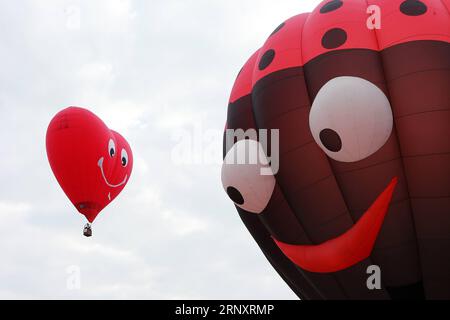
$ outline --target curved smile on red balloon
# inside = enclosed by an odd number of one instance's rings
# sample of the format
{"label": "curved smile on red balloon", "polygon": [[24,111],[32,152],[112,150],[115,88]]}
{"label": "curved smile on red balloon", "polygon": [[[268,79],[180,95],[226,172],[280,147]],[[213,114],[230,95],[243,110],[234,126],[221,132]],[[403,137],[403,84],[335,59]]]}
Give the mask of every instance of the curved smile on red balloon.
{"label": "curved smile on red balloon", "polygon": [[127,173],[124,178],[124,179],[121,183],[117,184],[113,184],[109,183],[106,177],[103,169],[103,165],[104,157],[101,157],[98,161],[98,165],[100,169],[102,176],[105,182],[108,186],[112,188],[116,188],[121,186],[125,184],[126,184],[128,176]]}
{"label": "curved smile on red balloon", "polygon": [[297,245],[287,244],[274,239],[275,242],[284,254],[294,263],[305,270],[318,273],[327,273],[339,271],[347,268],[369,257],[387,212],[398,179],[395,177],[373,203],[367,211],[363,215],[348,231],[337,237],[317,245]]}

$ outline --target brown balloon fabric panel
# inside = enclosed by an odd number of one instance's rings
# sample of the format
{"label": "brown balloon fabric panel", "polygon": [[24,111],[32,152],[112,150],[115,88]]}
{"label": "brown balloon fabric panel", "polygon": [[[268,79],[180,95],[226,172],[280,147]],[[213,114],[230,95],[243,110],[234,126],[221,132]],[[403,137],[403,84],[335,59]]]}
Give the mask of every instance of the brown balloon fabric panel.
{"label": "brown balloon fabric panel", "polygon": [[[292,241],[302,243],[311,243],[296,218],[293,214],[278,186],[276,186],[274,193],[266,209],[259,215],[248,212],[238,207],[237,208],[242,219],[264,253],[273,266],[286,282],[292,287],[298,287],[295,291],[299,296],[312,299],[346,299],[348,297],[336,280],[333,275],[309,273],[300,269],[289,260],[280,250],[275,244],[271,237],[279,237],[278,239],[285,241]],[[252,108],[252,100],[250,96],[245,96],[229,105],[228,112],[227,129],[246,129],[256,128]],[[298,294],[300,292],[298,288],[301,288],[302,294]]]}
{"label": "brown balloon fabric panel", "polygon": [[[274,237],[278,240],[289,243],[302,244],[312,244],[303,228],[289,206],[285,199],[284,195],[278,185],[276,185],[273,195],[266,209],[259,215],[260,219],[272,237]],[[337,278],[330,274],[321,274],[308,272],[302,270],[302,272],[324,298],[329,299],[341,299],[348,298],[347,294],[338,283]]]}
{"label": "brown balloon fabric panel", "polygon": [[[314,141],[311,135],[308,122],[310,106],[309,96],[302,68],[292,68],[273,73],[257,83],[253,90],[253,108],[258,128],[275,129],[280,129],[280,169],[276,176],[277,181],[288,203],[308,237],[313,244],[319,244],[340,235],[352,226],[353,222],[340,191],[327,157]],[[384,290],[368,290],[366,285],[367,275],[366,270],[373,262],[366,260],[351,268],[332,274],[339,283],[347,298],[360,299],[384,299],[390,297]],[[294,244],[306,244],[310,242],[294,241],[285,241]]]}
{"label": "brown balloon fabric panel", "polygon": [[[390,138],[381,149],[367,158],[356,162],[341,162],[328,158],[339,189],[352,218],[353,223],[357,221],[393,177],[398,177],[399,181],[372,255],[373,262],[381,267],[383,278],[383,283],[389,287],[401,286],[420,281],[420,272],[415,233],[402,161],[395,129]],[[331,53],[311,61],[305,67],[309,91],[312,97],[316,96],[318,91],[331,79],[344,75],[362,78],[376,85],[389,97],[384,78],[382,62],[379,53],[369,50],[344,50]]]}
{"label": "brown balloon fabric panel", "polygon": [[311,282],[306,279],[301,273],[301,272],[279,249],[275,244],[267,230],[256,215],[248,213],[237,207],[241,219],[267,259],[278,273],[294,292],[298,296],[302,299],[312,300],[324,300],[325,298],[321,295],[317,289],[312,286]]}
{"label": "brown balloon fabric panel", "polygon": [[448,299],[450,295],[450,212],[450,56],[450,47],[448,43],[433,41],[418,41],[403,44],[384,50],[382,54],[389,91],[392,97],[392,106],[395,118],[412,210],[414,215],[421,267],[426,297],[432,299]]}
{"label": "brown balloon fabric panel", "polygon": [[251,96],[245,96],[230,104],[228,108],[227,123],[227,129],[243,129],[244,131],[251,128],[254,128],[254,121],[252,111],[252,103]]}

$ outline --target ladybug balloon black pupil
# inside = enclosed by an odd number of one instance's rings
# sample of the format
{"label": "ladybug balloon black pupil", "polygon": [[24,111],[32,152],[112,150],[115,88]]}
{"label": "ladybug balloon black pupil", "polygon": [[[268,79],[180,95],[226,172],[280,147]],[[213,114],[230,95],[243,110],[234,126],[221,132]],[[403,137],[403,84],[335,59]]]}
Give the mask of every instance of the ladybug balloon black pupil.
{"label": "ladybug balloon black pupil", "polygon": [[241,193],[235,188],[231,186],[229,186],[226,191],[228,195],[232,201],[239,205],[243,205],[244,203],[244,199]]}
{"label": "ladybug balloon black pupil", "polygon": [[324,5],[320,10],[320,13],[323,14],[334,11],[340,8],[343,4],[343,2],[339,0],[332,0]]}
{"label": "ladybug balloon black pupil", "polygon": [[115,151],[112,147],[110,150],[110,155],[112,158],[115,154]]}
{"label": "ladybug balloon black pupil", "polygon": [[122,157],[122,164],[124,167],[127,163],[127,161],[125,157]]}
{"label": "ladybug balloon black pupil", "polygon": [[319,135],[321,141],[324,146],[329,150],[333,152],[337,152],[341,150],[342,146],[342,142],[340,137],[337,132],[331,129],[327,128],[322,130]]}

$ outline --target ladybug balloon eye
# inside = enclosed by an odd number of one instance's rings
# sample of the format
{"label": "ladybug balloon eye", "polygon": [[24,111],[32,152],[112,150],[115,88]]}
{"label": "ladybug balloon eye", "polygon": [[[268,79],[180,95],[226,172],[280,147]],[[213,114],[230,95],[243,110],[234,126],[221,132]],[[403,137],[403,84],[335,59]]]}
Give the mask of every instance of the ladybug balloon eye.
{"label": "ladybug balloon eye", "polygon": [[327,82],[319,91],[312,105],[309,118],[310,129],[316,142],[328,156],[338,161],[347,162],[353,162],[361,160],[373,154],[385,144],[391,133],[393,125],[393,117],[389,101],[383,92],[371,82],[361,78],[344,76],[335,78]]}
{"label": "ladybug balloon eye", "polygon": [[115,146],[115,144],[113,140],[111,139],[109,140],[108,149],[109,155],[112,157],[114,157],[116,153]]}
{"label": "ladybug balloon eye", "polygon": [[126,167],[128,163],[128,155],[125,149],[122,149],[121,154],[121,163],[123,167]]}
{"label": "ladybug balloon eye", "polygon": [[275,185],[275,179],[272,173],[267,176],[267,170],[270,170],[269,163],[260,143],[254,140],[239,140],[230,150],[226,155],[222,168],[222,175],[221,173],[223,187],[230,198],[237,206],[249,212],[256,213],[261,213],[267,205],[272,195]]}

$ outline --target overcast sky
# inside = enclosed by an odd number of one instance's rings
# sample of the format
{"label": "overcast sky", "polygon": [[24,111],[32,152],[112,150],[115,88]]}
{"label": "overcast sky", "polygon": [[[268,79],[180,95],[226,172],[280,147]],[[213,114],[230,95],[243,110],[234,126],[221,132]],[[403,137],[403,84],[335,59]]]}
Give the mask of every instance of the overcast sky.
{"label": "overcast sky", "polygon": [[[244,62],[282,21],[296,14],[311,10],[319,0],[287,0],[280,2],[265,0],[196,0],[12,1],[0,0],[0,7],[0,150],[0,298],[173,299],[290,299],[297,298],[271,267],[241,222],[234,207],[223,191],[220,179],[222,140],[228,97],[236,75]],[[102,118],[109,127],[122,133],[129,142],[135,156],[134,170],[128,184],[116,200],[103,210],[94,225],[94,235],[91,239],[81,236],[85,218],[75,210],[60,188],[49,167],[45,149],[45,134],[48,123],[59,110],[70,105],[86,107]],[[74,286],[74,276],[80,274],[80,287]]]}

